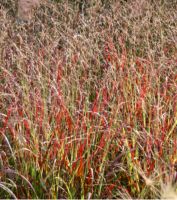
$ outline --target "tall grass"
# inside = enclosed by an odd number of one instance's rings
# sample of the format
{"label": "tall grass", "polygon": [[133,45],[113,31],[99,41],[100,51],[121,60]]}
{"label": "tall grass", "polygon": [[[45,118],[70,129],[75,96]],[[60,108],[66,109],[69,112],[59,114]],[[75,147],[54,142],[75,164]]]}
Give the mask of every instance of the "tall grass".
{"label": "tall grass", "polygon": [[[0,171],[0,198],[38,198],[42,199],[51,198],[92,198],[158,198],[162,197],[168,198],[164,192],[166,187],[175,195],[176,189],[177,137],[177,55],[176,36],[177,30],[176,21],[176,1],[113,1],[106,7],[99,1],[91,1],[80,14],[79,6],[68,1],[61,1],[57,3],[46,1],[35,14],[34,19],[30,24],[18,24],[15,20],[15,2],[3,0],[0,4]],[[171,184],[172,189],[165,186]]]}

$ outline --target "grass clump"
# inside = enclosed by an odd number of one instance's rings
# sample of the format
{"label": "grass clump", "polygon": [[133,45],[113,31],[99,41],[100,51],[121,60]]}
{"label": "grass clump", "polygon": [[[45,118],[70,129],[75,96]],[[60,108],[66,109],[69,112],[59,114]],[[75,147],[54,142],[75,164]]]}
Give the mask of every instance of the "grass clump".
{"label": "grass clump", "polygon": [[[177,133],[177,99],[176,34],[177,30],[176,21],[176,1],[112,1],[108,2],[91,0],[81,11],[79,5],[69,1],[45,1],[35,13],[33,20],[29,23],[20,24],[16,22],[14,1],[3,0],[0,4],[0,161],[0,198],[38,198],[42,199],[51,198],[76,198],[80,199],[89,198],[165,198],[164,193],[166,187],[174,195],[176,191]],[[169,189],[169,182],[173,189]]]}

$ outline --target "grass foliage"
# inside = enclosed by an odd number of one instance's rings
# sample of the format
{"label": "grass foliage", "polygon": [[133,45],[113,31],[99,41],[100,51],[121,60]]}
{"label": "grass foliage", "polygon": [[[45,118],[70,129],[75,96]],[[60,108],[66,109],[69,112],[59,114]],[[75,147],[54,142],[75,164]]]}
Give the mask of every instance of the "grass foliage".
{"label": "grass foliage", "polygon": [[18,23],[15,16],[16,6],[14,0],[1,0],[0,5],[0,198],[38,198],[42,199],[51,198],[85,199],[102,198],[159,198],[163,193],[167,199],[164,187],[174,195],[176,191],[177,139],[177,20],[177,5],[175,0],[119,0],[111,1],[91,0],[82,5],[77,1],[45,1],[35,13],[34,19],[29,23]]}

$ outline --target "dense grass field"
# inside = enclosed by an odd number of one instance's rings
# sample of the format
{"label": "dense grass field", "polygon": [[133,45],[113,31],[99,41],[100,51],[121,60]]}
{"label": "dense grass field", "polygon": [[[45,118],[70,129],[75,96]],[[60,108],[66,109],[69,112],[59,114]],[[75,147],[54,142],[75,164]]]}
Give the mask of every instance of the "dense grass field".
{"label": "dense grass field", "polygon": [[68,199],[141,198],[168,198],[177,199],[177,55],[177,0],[115,0],[110,1],[92,0],[82,4],[77,1],[61,0],[56,2],[49,0],[43,2],[30,23],[18,23],[16,19],[16,4],[14,0],[0,0],[0,7],[0,198]]}

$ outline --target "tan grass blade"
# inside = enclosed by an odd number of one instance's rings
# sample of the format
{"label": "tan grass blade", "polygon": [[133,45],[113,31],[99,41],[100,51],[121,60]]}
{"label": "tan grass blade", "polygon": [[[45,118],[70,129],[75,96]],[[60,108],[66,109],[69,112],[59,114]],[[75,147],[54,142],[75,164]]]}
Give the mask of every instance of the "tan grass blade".
{"label": "tan grass blade", "polygon": [[177,200],[177,192],[175,190],[175,186],[174,188],[171,184],[167,184],[169,185],[164,186],[162,190],[161,197],[161,199],[170,199]]}
{"label": "tan grass blade", "polygon": [[0,188],[1,188],[9,194],[12,196],[10,197],[13,197],[14,199],[18,199],[17,198],[13,192],[7,187],[3,184],[1,182],[0,184]]}
{"label": "tan grass blade", "polygon": [[31,20],[31,19],[33,15],[33,10],[38,7],[40,3],[39,0],[18,0],[18,18],[21,20],[27,21]]}

